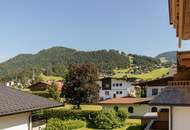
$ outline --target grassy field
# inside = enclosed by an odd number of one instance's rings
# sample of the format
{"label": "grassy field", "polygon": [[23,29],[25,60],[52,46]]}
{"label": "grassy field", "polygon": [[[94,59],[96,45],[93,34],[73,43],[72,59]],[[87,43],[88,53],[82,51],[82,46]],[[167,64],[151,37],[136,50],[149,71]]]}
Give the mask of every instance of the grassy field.
{"label": "grassy field", "polygon": [[[169,68],[159,68],[161,69],[157,69],[152,71],[148,73],[142,74],[136,74],[138,75],[132,74],[127,74],[127,77],[134,78],[139,78],[145,80],[149,80],[158,78],[164,76],[162,75],[166,75],[169,71]],[[117,74],[112,77],[117,78],[124,78],[122,77],[126,76],[126,74],[120,73]]]}
{"label": "grassy field", "polygon": [[[102,106],[98,105],[81,105],[81,110],[85,110],[98,111],[102,110]],[[60,109],[59,108],[68,110],[73,108],[73,105],[67,104],[63,107],[59,107],[56,109]]]}
{"label": "grassy field", "polygon": [[[121,128],[113,129],[114,130],[141,130],[141,121],[138,119],[127,119],[126,121],[126,125],[125,126]],[[100,129],[86,128],[81,128],[79,129],[76,130],[100,130]]]}
{"label": "grassy field", "polygon": [[60,81],[58,80],[63,80],[63,78],[61,77],[54,76],[50,76],[40,75],[40,78],[45,81],[51,80]]}
{"label": "grassy field", "polygon": [[140,78],[144,80],[148,80],[155,79],[161,77],[165,75],[169,72],[169,68],[159,68],[161,69],[157,69],[152,71],[148,73],[136,75],[128,75],[128,77],[131,77]]}

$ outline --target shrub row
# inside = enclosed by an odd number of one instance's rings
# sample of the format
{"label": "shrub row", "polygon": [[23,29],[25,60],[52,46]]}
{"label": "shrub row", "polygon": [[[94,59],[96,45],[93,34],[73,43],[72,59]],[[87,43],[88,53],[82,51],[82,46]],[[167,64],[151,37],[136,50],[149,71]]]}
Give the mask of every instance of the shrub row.
{"label": "shrub row", "polygon": [[81,120],[86,121],[90,123],[93,123],[94,121],[94,120],[100,111],[89,111],[73,110],[57,109],[48,109],[50,110],[46,110],[45,109],[44,114],[48,119],[53,118],[58,118],[64,120]]}
{"label": "shrub row", "polygon": [[117,128],[123,126],[125,121],[128,116],[125,110],[118,110],[117,112],[113,110],[109,110],[95,111],[88,111],[74,110],[56,109],[49,109],[44,111],[44,115],[49,119],[54,118],[58,118],[65,121],[74,120],[80,120],[85,121],[93,125],[97,128],[102,129],[110,129]]}
{"label": "shrub row", "polygon": [[60,119],[56,118],[52,118],[48,120],[47,126],[45,130],[70,130],[75,129],[82,128],[86,126],[86,123],[84,121],[78,120],[72,120],[64,121]]}

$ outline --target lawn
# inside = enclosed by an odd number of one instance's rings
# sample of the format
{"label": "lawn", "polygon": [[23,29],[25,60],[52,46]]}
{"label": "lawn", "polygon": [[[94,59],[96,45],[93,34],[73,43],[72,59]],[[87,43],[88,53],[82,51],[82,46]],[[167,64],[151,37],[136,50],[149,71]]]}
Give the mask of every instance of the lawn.
{"label": "lawn", "polygon": [[129,73],[128,77],[132,77],[139,78],[145,80],[150,80],[155,79],[161,77],[165,75],[169,72],[169,68],[159,68],[161,69],[157,69],[152,71],[148,73],[136,75],[130,74]]}
{"label": "lawn", "polygon": [[127,75],[127,77],[132,78],[139,78],[145,80],[150,80],[162,77],[162,76],[167,74],[169,72],[169,68],[159,68],[161,69],[157,69],[152,71],[148,73],[142,74],[135,74],[137,75],[133,74],[129,74],[119,73],[113,76],[115,78],[122,78]]}
{"label": "lawn", "polygon": [[54,76],[50,76],[40,75],[40,78],[45,81],[51,80],[60,81],[58,80],[63,80],[63,78],[62,77]]}
{"label": "lawn", "polygon": [[[102,106],[98,105],[81,105],[81,110],[85,110],[94,111],[98,111],[102,110]],[[63,107],[59,107],[55,109],[61,109],[59,108],[64,109],[68,110],[73,108],[73,105],[67,104]]]}
{"label": "lawn", "polygon": [[[113,129],[114,130],[141,130],[141,123],[140,119],[127,119],[126,121],[126,125],[125,126],[121,128]],[[100,130],[100,129],[86,128],[82,128],[78,129],[75,130]]]}

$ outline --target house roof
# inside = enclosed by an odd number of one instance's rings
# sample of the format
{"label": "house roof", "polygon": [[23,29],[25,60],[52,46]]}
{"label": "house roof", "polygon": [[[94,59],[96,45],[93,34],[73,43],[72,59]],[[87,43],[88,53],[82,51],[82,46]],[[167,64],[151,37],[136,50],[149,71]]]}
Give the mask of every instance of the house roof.
{"label": "house roof", "polygon": [[127,98],[114,98],[99,102],[100,106],[101,104],[104,105],[125,105],[136,104],[140,104],[147,103],[152,99],[148,98],[133,98],[129,97]]}
{"label": "house roof", "polygon": [[165,77],[163,78],[157,79],[149,81],[147,81],[136,84],[134,85],[145,86],[149,86],[147,87],[156,86],[167,86],[168,85],[168,81],[173,81],[173,77]]}
{"label": "house roof", "polygon": [[190,106],[190,87],[185,86],[187,87],[182,86],[178,87],[171,86],[167,87],[166,87],[164,91],[160,93],[160,95],[154,98],[150,103],[150,104],[155,105],[161,105],[182,106]]}
{"label": "house roof", "polygon": [[49,108],[58,106],[62,106],[64,104],[56,102],[47,100],[49,99],[44,98],[34,95],[24,92],[18,90],[10,87],[0,87],[0,116],[11,115],[13,114],[27,112],[36,110],[45,108]]}

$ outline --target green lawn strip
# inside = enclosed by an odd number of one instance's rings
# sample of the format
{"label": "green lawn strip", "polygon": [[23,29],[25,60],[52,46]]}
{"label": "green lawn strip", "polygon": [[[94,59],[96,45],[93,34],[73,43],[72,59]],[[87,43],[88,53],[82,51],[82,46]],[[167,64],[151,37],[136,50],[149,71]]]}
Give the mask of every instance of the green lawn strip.
{"label": "green lawn strip", "polygon": [[[102,110],[102,106],[98,105],[81,105],[81,110],[85,110],[94,111],[98,111]],[[73,105],[69,104],[67,104],[63,107],[59,107],[54,109],[62,109],[71,110],[73,107]]]}

